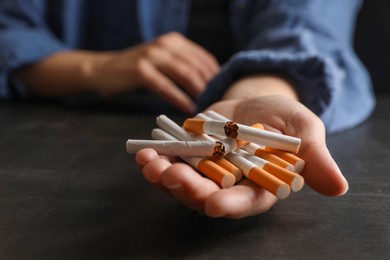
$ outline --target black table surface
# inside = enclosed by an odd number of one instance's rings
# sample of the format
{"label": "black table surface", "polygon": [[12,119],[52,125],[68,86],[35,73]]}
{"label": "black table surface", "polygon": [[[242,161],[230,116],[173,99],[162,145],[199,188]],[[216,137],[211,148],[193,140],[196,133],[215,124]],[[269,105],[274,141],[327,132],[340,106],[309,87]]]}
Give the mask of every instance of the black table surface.
{"label": "black table surface", "polygon": [[[132,156],[125,153],[125,143],[128,138],[149,138],[150,130],[155,127],[154,114],[143,114],[121,109],[91,109],[51,104],[11,103],[0,103],[0,259],[239,259],[389,259],[390,253],[390,123],[390,97],[380,98],[376,111],[370,119],[355,129],[329,136],[327,142],[332,153],[350,184],[349,192],[345,196],[334,198],[324,197],[314,192],[308,187],[280,202],[264,214],[239,220],[208,218],[186,208],[170,196],[146,183],[137,169]],[[174,120],[182,120],[183,116],[172,116]]]}

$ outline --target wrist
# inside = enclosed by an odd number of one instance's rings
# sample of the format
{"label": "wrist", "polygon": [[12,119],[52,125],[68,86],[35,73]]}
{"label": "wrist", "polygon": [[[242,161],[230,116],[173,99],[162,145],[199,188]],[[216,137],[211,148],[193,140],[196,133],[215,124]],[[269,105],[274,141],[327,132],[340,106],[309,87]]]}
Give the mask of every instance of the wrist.
{"label": "wrist", "polygon": [[100,94],[107,84],[106,79],[105,81],[106,68],[105,64],[111,59],[113,58],[114,54],[113,52],[106,52],[102,53],[85,53],[86,57],[80,64],[79,70],[80,72],[80,78],[83,78],[82,82],[86,89],[90,92],[94,92]]}
{"label": "wrist", "polygon": [[290,82],[283,78],[275,75],[265,74],[256,74],[241,79],[232,84],[229,88],[225,93],[222,99],[224,100],[239,99],[245,99],[262,96],[275,95],[281,95],[298,101],[299,99],[297,94],[293,86]]}

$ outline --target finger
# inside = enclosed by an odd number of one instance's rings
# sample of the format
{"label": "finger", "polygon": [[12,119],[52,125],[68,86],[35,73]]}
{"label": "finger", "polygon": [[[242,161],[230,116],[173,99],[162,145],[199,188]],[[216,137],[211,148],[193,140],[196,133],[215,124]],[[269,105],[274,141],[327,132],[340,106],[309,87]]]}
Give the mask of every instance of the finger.
{"label": "finger", "polygon": [[139,168],[142,170],[143,166],[150,161],[158,157],[159,157],[168,161],[172,163],[180,161],[178,157],[174,156],[159,155],[154,149],[146,148],[144,149],[142,149],[136,153],[135,159]]}
{"label": "finger", "polygon": [[171,192],[177,199],[181,201],[187,206],[191,208],[200,212],[204,212],[204,203],[207,198],[212,194],[220,189],[217,184],[208,179],[203,177],[191,167],[188,164],[178,163],[174,164],[165,171],[162,176],[162,183],[164,187],[171,191]]}
{"label": "finger", "polygon": [[259,187],[248,180],[244,180],[239,184],[227,189],[223,189],[214,193],[206,200],[205,207],[205,212],[208,216],[215,217],[224,217],[236,219],[251,216],[265,212],[274,204],[277,202],[277,198],[269,192]]}
{"label": "finger", "polygon": [[178,33],[170,33],[162,37],[156,39],[156,44],[164,48],[169,50],[177,57],[185,61],[186,63],[191,64],[199,70],[203,76],[205,81],[210,80],[219,70],[219,65],[215,57],[210,53],[199,45],[191,41],[185,37]]}
{"label": "finger", "polygon": [[146,87],[147,87],[152,91],[165,99],[170,103],[182,111],[189,114],[193,114],[195,110],[195,105],[191,98],[186,94],[179,88],[170,80],[160,72],[151,64],[147,61],[143,61],[140,65],[140,73]]}
{"label": "finger", "polygon": [[188,62],[175,56],[172,51],[164,47],[149,45],[145,50],[145,56],[150,63],[155,67],[163,74],[171,80],[178,84],[190,94],[194,97],[196,97],[203,91],[205,87],[207,82],[203,79],[198,69]]}
{"label": "finger", "polygon": [[219,71],[220,67],[217,61],[213,55],[207,51],[197,44],[190,43],[183,46],[182,50],[178,48],[174,50],[174,54],[178,57],[190,64],[198,70],[201,74],[204,80],[207,82],[215,76]]}
{"label": "finger", "polygon": [[145,165],[152,160],[158,157],[159,157],[156,151],[152,149],[146,148],[137,152],[135,156],[135,160],[141,171]]}
{"label": "finger", "polygon": [[199,71],[194,67],[190,64],[180,59],[172,57],[169,59],[165,60],[159,64],[157,64],[157,68],[165,75],[166,75],[172,80],[177,83],[191,95],[191,96],[196,97],[203,92],[206,86],[207,82],[203,78]]}
{"label": "finger", "polygon": [[145,179],[149,182],[159,187],[162,187],[161,182],[161,175],[166,169],[172,165],[168,160],[159,157],[159,156],[155,150],[148,148],[143,149],[136,153],[135,159]]}

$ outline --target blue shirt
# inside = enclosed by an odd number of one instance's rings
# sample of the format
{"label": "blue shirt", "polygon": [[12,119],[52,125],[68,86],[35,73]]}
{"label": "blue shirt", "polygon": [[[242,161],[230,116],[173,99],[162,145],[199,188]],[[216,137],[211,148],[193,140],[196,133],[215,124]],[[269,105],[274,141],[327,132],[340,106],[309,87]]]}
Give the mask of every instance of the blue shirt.
{"label": "blue shirt", "polygon": [[[234,39],[239,51],[224,64],[221,71],[209,84],[206,90],[198,100],[199,110],[220,99],[227,87],[238,79],[251,74],[263,72],[278,73],[289,78],[295,87],[302,103],[322,118],[329,132],[340,131],[357,125],[367,118],[373,110],[374,100],[369,75],[353,51],[352,46],[355,19],[361,4],[360,0],[341,1],[337,0],[231,0],[229,12],[230,24]],[[190,0],[118,0],[112,1],[98,0],[3,0],[0,3],[0,98],[6,99],[16,95],[29,95],[25,87],[12,77],[10,72],[25,65],[33,63],[56,52],[67,49],[112,50],[125,48],[149,40],[167,32],[176,31],[186,35],[191,3]]]}

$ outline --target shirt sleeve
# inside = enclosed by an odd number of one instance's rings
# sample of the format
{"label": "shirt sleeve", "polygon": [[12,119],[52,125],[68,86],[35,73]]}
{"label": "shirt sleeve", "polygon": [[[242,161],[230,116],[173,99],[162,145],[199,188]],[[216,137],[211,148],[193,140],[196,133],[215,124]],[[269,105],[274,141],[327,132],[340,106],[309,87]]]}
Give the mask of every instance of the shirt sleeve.
{"label": "shirt sleeve", "polygon": [[242,13],[233,15],[233,28],[241,51],[232,57],[222,68],[221,72],[210,82],[208,87],[198,101],[200,111],[220,99],[227,88],[235,81],[245,76],[257,73],[276,73],[288,78],[295,88],[300,98],[300,101],[320,117],[323,121],[329,133],[344,130],[355,126],[365,120],[371,113],[375,103],[369,76],[367,72],[356,55],[352,47],[355,19],[360,7],[360,1],[317,0],[294,0],[290,1],[259,1],[256,6],[251,6],[248,1],[246,6],[242,6],[244,1],[239,1],[240,6],[232,7]]}
{"label": "shirt sleeve", "polygon": [[64,44],[59,41],[50,31],[44,21],[44,7],[43,2],[37,1],[10,0],[0,2],[0,99],[8,99],[14,96],[24,97],[28,94],[25,86],[11,77],[11,72],[14,70],[35,62],[46,56],[67,48]]}

